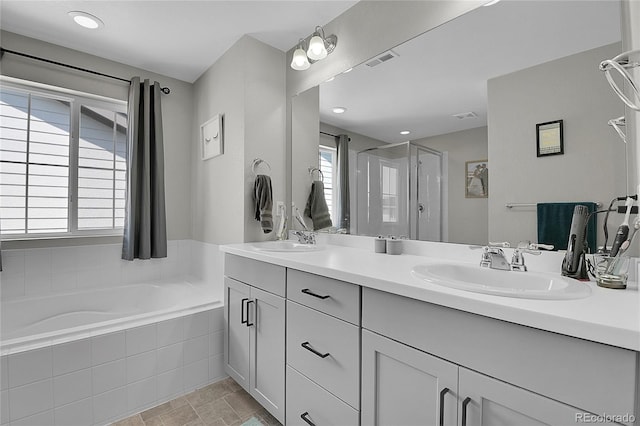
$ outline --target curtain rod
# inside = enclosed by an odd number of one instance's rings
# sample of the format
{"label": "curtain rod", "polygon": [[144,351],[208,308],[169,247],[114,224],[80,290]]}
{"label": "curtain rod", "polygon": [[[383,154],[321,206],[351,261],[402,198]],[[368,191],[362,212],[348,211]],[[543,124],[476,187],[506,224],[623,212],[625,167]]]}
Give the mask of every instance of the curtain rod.
{"label": "curtain rod", "polygon": [[328,136],[337,137],[337,135],[335,135],[325,132],[321,131],[318,133],[323,134]]}
{"label": "curtain rod", "polygon": [[[80,71],[125,82],[130,84],[132,82],[130,80],[118,77],[79,67],[43,58],[27,54],[20,52],[10,50],[0,47],[0,58],[6,53],[7,53],[31,59],[48,63]],[[162,87],[161,90],[164,94],[170,94],[170,88],[166,87]]]}

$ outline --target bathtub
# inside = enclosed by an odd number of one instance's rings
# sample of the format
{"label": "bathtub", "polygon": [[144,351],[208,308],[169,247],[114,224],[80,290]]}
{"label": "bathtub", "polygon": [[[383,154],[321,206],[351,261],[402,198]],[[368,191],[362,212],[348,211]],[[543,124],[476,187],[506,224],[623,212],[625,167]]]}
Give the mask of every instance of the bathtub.
{"label": "bathtub", "polygon": [[165,283],[146,283],[108,287],[85,291],[2,301],[0,338],[2,393],[1,424],[100,425],[126,417],[226,377],[223,367],[223,304],[220,300],[220,290],[215,286],[178,281]]}

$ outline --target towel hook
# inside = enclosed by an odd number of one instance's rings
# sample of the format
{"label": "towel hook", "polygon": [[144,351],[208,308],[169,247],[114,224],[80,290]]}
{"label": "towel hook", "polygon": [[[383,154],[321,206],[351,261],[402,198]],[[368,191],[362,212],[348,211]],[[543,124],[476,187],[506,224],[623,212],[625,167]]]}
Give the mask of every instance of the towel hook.
{"label": "towel hook", "polygon": [[258,158],[257,158],[252,161],[252,170],[254,175],[257,176],[257,168],[258,168],[260,164],[264,164],[268,169],[269,173],[271,171],[271,167],[269,164],[269,163],[262,159]]}
{"label": "towel hook", "polygon": [[313,173],[316,172],[318,173],[318,176],[320,180],[324,183],[324,177],[323,173],[319,168],[315,167],[309,167],[308,171],[312,178],[313,180]]}

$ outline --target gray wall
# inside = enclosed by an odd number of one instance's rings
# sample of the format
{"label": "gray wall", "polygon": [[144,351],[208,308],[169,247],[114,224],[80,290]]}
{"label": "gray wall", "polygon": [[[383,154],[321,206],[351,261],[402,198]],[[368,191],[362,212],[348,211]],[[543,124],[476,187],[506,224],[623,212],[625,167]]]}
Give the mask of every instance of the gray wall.
{"label": "gray wall", "polygon": [[[620,50],[620,44],[613,44],[574,55],[489,80],[488,85],[488,132],[491,178],[489,202],[489,241],[504,241],[507,235],[513,244],[521,240],[537,240],[536,208],[506,209],[505,203],[519,203],[594,201],[608,204],[614,196],[625,195],[624,144],[607,124],[608,120],[625,114],[622,105],[608,85],[598,67],[601,60],[615,56]],[[564,155],[536,158],[536,123],[564,119]],[[617,225],[621,219],[615,214],[613,220]]]}
{"label": "gray wall", "polygon": [[[159,81],[163,87],[169,86],[172,94],[163,96],[162,101],[165,156],[165,183],[168,238],[172,240],[190,238],[190,155],[192,135],[192,84],[185,82],[59,46],[4,31],[1,36],[3,48],[31,54],[125,78],[136,76]],[[23,79],[122,100],[127,100],[128,85],[116,81],[26,59],[6,53],[2,59],[2,75]],[[6,242],[3,248],[16,248],[34,246],[50,246],[76,244],[116,242],[120,237],[101,237],[94,239],[78,239],[14,242]]]}
{"label": "gray wall", "polygon": [[[191,194],[192,238],[200,241],[219,244],[263,240],[274,236],[263,234],[257,221],[253,219],[253,201],[251,197],[254,179],[251,165],[253,158],[261,158],[270,164],[274,201],[284,200],[284,140],[285,106],[284,53],[245,35],[233,46],[194,83],[194,135],[192,139]],[[201,160],[199,133],[200,125],[216,114],[224,114],[224,155],[205,161]],[[268,170],[262,166],[257,171],[264,173]]]}
{"label": "gray wall", "polygon": [[[488,198],[465,198],[466,177],[465,162],[473,160],[482,160],[488,158],[487,127],[478,128],[425,138],[414,141],[418,144],[448,153],[448,241],[454,243],[460,243],[486,245],[488,241]],[[488,166],[490,173],[489,197],[493,196],[494,192],[493,181],[493,164],[490,160]]]}

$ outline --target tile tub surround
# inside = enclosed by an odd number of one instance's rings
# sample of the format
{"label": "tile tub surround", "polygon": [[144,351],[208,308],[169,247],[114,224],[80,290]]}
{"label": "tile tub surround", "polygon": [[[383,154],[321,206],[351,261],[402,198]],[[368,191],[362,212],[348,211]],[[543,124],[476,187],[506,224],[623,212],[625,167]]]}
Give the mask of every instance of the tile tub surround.
{"label": "tile tub surround", "polygon": [[223,367],[223,306],[210,310],[140,327],[1,357],[0,368],[2,405],[0,425],[100,425],[121,419],[222,379],[226,376]]}
{"label": "tile tub surround", "polygon": [[48,248],[2,250],[3,270],[0,274],[0,298],[4,300],[93,288],[106,287],[116,285],[164,280],[183,280],[187,279],[220,284],[220,298],[222,298],[222,254],[218,249],[218,245],[205,243],[193,240],[173,240],[168,242],[168,254],[167,258],[132,262],[121,260],[121,244],[93,245]]}

